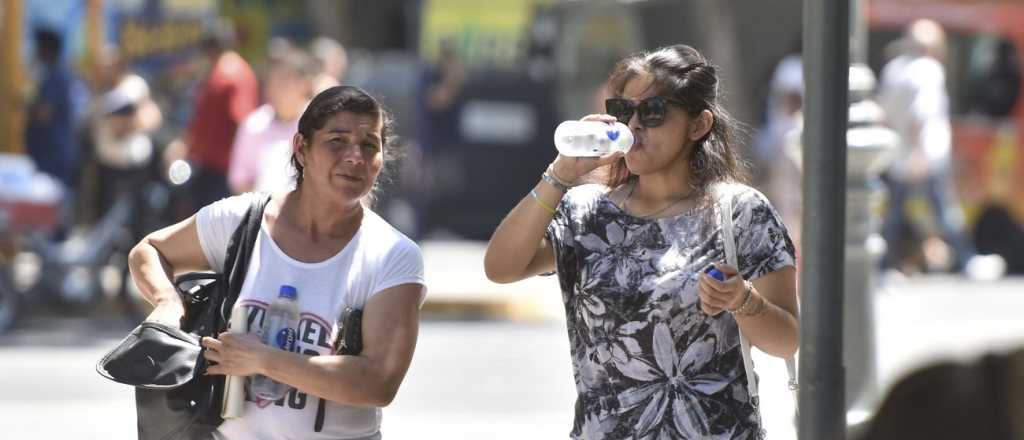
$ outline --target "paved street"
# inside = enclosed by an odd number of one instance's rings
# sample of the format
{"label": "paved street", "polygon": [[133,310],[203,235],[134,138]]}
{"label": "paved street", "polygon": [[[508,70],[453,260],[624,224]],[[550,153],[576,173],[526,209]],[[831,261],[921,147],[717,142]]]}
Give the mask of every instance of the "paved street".
{"label": "paved street", "polygon": [[[571,424],[571,412],[574,399],[564,324],[561,320],[533,321],[454,320],[432,312],[424,322],[414,364],[395,404],[385,410],[384,431],[386,438],[520,439],[527,438],[565,438]],[[131,439],[134,433],[133,398],[129,388],[102,379],[93,369],[93,363],[129,329],[124,322],[71,319],[50,322],[34,319],[0,339],[0,439],[66,439]],[[889,286],[878,298],[879,366],[884,384],[927,362],[944,357],[968,358],[986,350],[1003,350],[1024,344],[1024,321],[1018,317],[1024,308],[1024,278],[988,283],[972,283],[954,278],[918,278]],[[781,360],[759,358],[757,370],[762,377],[764,413],[771,439],[793,439],[788,412],[791,408]]]}

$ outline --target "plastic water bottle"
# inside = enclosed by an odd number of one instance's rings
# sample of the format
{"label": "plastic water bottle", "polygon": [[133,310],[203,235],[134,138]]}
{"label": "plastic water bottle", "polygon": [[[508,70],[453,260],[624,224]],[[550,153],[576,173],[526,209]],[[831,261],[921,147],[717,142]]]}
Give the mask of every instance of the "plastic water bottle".
{"label": "plastic water bottle", "polygon": [[[288,285],[282,285],[277,299],[271,303],[269,310],[264,318],[260,336],[264,344],[288,351],[294,351],[297,334],[297,326],[299,318],[297,303],[297,291],[295,287]],[[254,375],[251,380],[250,391],[257,398],[267,401],[276,401],[283,397],[289,388],[286,384],[281,383],[263,375]]]}
{"label": "plastic water bottle", "polygon": [[628,152],[634,142],[634,137],[630,129],[624,124],[617,122],[612,124],[596,121],[581,121],[571,120],[560,123],[555,131],[554,138],[555,145],[560,154],[570,157],[595,157],[605,155],[615,151]]}
{"label": "plastic water bottle", "polygon": [[725,281],[725,277],[724,273],[723,273],[713,266],[709,266],[709,267],[705,269],[705,272],[714,278],[720,281]]}

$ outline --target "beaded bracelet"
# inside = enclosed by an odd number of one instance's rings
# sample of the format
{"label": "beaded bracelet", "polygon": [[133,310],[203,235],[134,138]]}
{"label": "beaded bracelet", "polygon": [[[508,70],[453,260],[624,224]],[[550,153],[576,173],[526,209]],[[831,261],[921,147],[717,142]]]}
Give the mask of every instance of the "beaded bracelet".
{"label": "beaded bracelet", "polygon": [[743,281],[746,288],[744,302],[743,300],[742,304],[734,309],[728,309],[729,312],[735,315],[743,315],[747,313],[746,308],[750,305],[752,297],[753,297],[751,284],[747,281]]}
{"label": "beaded bracelet", "polygon": [[[757,301],[752,302],[753,294],[753,286],[749,281],[745,281],[748,295],[744,303],[733,312],[730,312],[735,315],[756,317],[764,313],[767,309],[768,304],[766,300],[762,297]],[[751,310],[746,310],[750,306]]]}
{"label": "beaded bracelet", "polygon": [[543,180],[562,192],[564,193],[568,191],[572,186],[571,184],[565,182],[556,176],[551,166],[550,165],[541,176]]}

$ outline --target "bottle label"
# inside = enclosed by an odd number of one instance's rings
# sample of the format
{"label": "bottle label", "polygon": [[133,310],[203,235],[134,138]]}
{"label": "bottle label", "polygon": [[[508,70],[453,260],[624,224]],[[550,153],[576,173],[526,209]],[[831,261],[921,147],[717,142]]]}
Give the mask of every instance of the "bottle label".
{"label": "bottle label", "polygon": [[296,338],[296,331],[292,328],[282,328],[277,334],[275,338],[276,345],[281,349],[290,352],[294,350]]}
{"label": "bottle label", "polygon": [[619,130],[615,129],[613,130],[609,130],[605,132],[610,140],[615,141],[619,138],[620,133]]}

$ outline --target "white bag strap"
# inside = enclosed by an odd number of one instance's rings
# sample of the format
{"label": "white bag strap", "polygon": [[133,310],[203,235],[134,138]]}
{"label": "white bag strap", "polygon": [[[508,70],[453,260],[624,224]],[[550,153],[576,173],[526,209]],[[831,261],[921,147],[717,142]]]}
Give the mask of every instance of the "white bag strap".
{"label": "white bag strap", "polygon": [[[722,189],[717,194],[721,202],[720,214],[723,231],[723,238],[726,256],[726,262],[739,270],[735,239],[733,231],[733,221],[732,216],[733,199],[732,194]],[[744,367],[746,371],[748,392],[752,402],[755,406],[759,406],[759,401],[749,340],[740,332],[740,341]],[[788,386],[793,395],[795,411],[799,417],[798,406],[798,384],[795,360],[793,356],[785,358],[788,377]]]}

